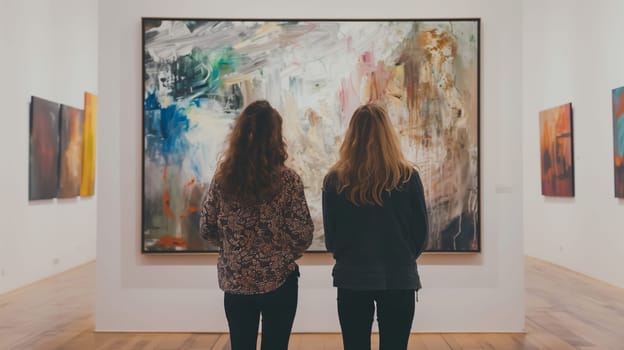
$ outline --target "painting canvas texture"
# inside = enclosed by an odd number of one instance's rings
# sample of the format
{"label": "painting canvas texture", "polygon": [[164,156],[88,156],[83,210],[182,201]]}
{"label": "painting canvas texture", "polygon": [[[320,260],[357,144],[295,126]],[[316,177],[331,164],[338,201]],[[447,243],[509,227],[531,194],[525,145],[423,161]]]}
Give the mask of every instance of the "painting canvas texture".
{"label": "painting canvas texture", "polygon": [[479,20],[369,21],[219,21],[145,18],[143,22],[143,139],[142,238],[144,252],[208,252],[216,250],[198,237],[199,207],[212,178],[232,122],[247,104],[258,99],[267,99],[284,117],[284,132],[289,154],[288,164],[302,177],[309,206],[315,225],[314,241],[309,251],[324,251],[321,199],[322,180],[335,159],[353,110],[363,103],[374,102],[386,108],[399,135],[404,153],[419,169],[425,188],[430,220],[429,251],[471,252],[480,251],[479,116]]}
{"label": "painting canvas texture", "polygon": [[541,179],[542,194],[545,196],[566,197],[574,197],[574,191],[573,137],[572,120],[572,105],[569,103],[539,112],[540,133]]}
{"label": "painting canvas texture", "polygon": [[60,158],[59,179],[58,198],[67,198],[78,197],[80,193],[82,175],[84,116],[84,111],[73,107],[61,105],[60,120],[61,124],[60,131]]}
{"label": "painting canvas texture", "polygon": [[59,174],[60,122],[59,116],[60,104],[33,96],[31,100],[30,131],[29,180],[29,199],[34,200],[55,198],[57,194]]}
{"label": "painting canvas texture", "polygon": [[613,126],[614,148],[614,169],[615,175],[614,179],[615,185],[615,197],[620,198],[624,198],[624,87],[613,89],[612,93],[613,111]]}

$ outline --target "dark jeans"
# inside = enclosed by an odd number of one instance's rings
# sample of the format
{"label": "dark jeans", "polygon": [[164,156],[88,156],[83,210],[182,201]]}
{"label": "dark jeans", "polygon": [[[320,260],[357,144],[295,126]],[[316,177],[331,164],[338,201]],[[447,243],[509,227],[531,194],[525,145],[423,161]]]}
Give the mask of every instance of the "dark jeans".
{"label": "dark jeans", "polygon": [[298,298],[298,281],[299,271],[297,270],[290,275],[282,286],[275,290],[264,294],[252,295],[245,295],[225,293],[224,300],[225,311],[230,332],[231,350],[256,350],[259,321],[262,315],[262,333],[261,350],[287,350],[290,335],[296,311]]}
{"label": "dark jeans", "polygon": [[377,317],[379,329],[380,345],[380,350],[398,350],[407,349],[408,340],[414,315],[415,301],[415,290],[360,291],[338,288],[338,296],[337,301],[339,318],[342,331],[344,350],[371,350],[371,333],[375,304],[377,308]]}

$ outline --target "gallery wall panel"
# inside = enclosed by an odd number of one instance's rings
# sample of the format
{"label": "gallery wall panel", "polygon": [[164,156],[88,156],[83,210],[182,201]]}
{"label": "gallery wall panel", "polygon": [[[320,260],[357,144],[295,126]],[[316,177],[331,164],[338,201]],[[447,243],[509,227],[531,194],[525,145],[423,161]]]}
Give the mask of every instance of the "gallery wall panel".
{"label": "gallery wall panel", "polygon": [[[32,95],[54,102],[57,115],[60,103],[82,109],[84,90],[98,92],[98,25],[97,0],[60,0],[16,1],[3,1],[0,13],[2,53],[0,71],[5,83],[0,86],[2,109],[0,116],[4,132],[0,140],[0,152],[3,162],[0,178],[0,192],[3,198],[0,208],[3,220],[0,236],[0,294],[11,291],[95,259],[96,219],[96,198],[58,198],[59,186],[65,177],[62,161],[70,160],[74,166],[75,157],[63,158],[64,150],[51,144],[43,146],[31,132],[31,117]],[[55,152],[59,176],[34,164],[42,159],[30,153],[40,146],[46,151],[45,155],[54,164]],[[41,193],[40,180],[55,186],[46,189],[46,198],[35,199],[29,194]],[[62,125],[53,123],[61,142],[68,139],[58,130]]]}
{"label": "gallery wall panel", "polygon": [[[100,43],[99,74],[102,78],[98,93],[101,118],[98,124],[98,237],[96,324],[97,331],[193,331],[218,332],[227,330],[223,310],[222,292],[218,288],[216,270],[216,254],[142,254],[142,242],[143,102],[142,85],[143,55],[141,18],[171,17],[272,19],[279,18],[367,19],[418,18],[481,18],[481,150],[481,210],[482,250],[480,254],[428,254],[417,260],[424,287],[420,294],[413,331],[521,331],[524,325],[523,263],[521,210],[522,196],[520,114],[520,84],[509,84],[520,80],[520,32],[519,2],[510,0],[477,0],[469,2],[452,0],[403,2],[398,0],[366,4],[352,0],[341,1],[321,0],[313,3],[272,0],[257,2],[234,0],[227,3],[209,4],[201,0],[168,1],[164,0],[111,1],[99,2]],[[326,253],[305,254],[299,262],[301,271],[299,307],[293,330],[297,332],[339,332],[336,310],[336,292],[331,283],[332,257]]]}
{"label": "gallery wall panel", "polygon": [[[624,46],[613,44],[620,41],[620,18],[624,10],[624,2],[616,0],[600,0],[593,4],[580,0],[553,0],[549,1],[525,0],[523,4],[523,114],[523,133],[524,231],[526,254],[558,264],[624,288],[624,276],[620,269],[624,248],[624,199],[616,198],[621,160],[622,138],[618,105],[618,87],[624,86]],[[539,111],[571,101],[573,108],[573,133],[574,197],[557,197],[543,196],[541,192],[540,126],[536,119]],[[578,26],[580,18],[591,31]],[[605,55],[596,55],[597,52],[609,52]]]}

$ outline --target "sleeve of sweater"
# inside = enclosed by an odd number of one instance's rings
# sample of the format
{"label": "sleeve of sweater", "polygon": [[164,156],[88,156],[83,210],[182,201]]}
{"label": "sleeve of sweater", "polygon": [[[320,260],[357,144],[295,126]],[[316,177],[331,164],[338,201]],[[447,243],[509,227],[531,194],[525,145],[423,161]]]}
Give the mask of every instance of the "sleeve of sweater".
{"label": "sleeve of sweater", "polygon": [[219,239],[217,220],[218,205],[216,185],[215,185],[214,180],[211,184],[201,209],[200,216],[200,234],[202,238],[217,246],[221,246]]}
{"label": "sleeve of sweater", "polygon": [[298,175],[294,175],[290,184],[292,187],[292,194],[289,201],[288,206],[285,211],[285,217],[286,221],[287,233],[291,240],[291,245],[294,251],[293,253],[296,259],[302,256],[306,249],[311,245],[313,237],[314,226],[307,203],[305,196],[303,183]]}
{"label": "sleeve of sweater", "polygon": [[426,248],[428,241],[428,230],[429,232],[428,217],[423,185],[418,171],[414,170],[411,181],[413,186],[410,186],[412,201],[412,217],[414,230],[412,233],[412,239],[413,249],[416,258],[421,255]]}

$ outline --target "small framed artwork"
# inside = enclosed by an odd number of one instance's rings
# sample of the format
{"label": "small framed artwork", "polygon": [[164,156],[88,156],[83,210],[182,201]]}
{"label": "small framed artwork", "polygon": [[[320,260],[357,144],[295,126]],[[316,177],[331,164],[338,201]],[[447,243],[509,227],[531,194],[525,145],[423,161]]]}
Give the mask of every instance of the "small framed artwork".
{"label": "small framed artwork", "polygon": [[86,197],[93,196],[95,191],[95,176],[96,154],[96,134],[97,112],[97,95],[85,91],[84,98],[84,124],[82,164],[82,179],[80,189],[80,197]]}
{"label": "small framed artwork", "polygon": [[614,156],[614,177],[615,197],[620,198],[624,198],[624,86],[612,90],[613,119]]}
{"label": "small framed artwork", "polygon": [[544,110],[539,113],[540,127],[541,182],[542,193],[544,196],[565,197],[574,197],[574,166],[572,114],[572,107],[571,102],[563,105]]}
{"label": "small framed artwork", "polygon": [[59,179],[58,198],[71,198],[80,196],[80,191],[82,175],[83,147],[84,111],[80,109],[65,105],[61,105],[60,117],[61,117],[59,168]]}
{"label": "small framed artwork", "polygon": [[30,144],[29,167],[29,200],[53,199],[57,196],[59,173],[60,131],[60,123],[59,118],[60,106],[58,103],[46,100],[38,97],[32,96],[30,114]]}

